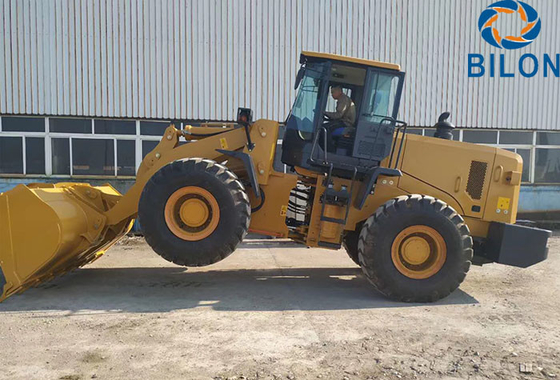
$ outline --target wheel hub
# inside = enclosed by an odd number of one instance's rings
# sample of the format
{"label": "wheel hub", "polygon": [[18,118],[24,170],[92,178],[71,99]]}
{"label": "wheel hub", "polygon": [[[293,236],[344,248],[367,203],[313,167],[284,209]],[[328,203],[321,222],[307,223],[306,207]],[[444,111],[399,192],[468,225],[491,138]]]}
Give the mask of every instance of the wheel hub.
{"label": "wheel hub", "polygon": [[446,244],[441,234],[434,229],[430,227],[422,225],[414,225],[406,228],[397,235],[392,244],[391,253],[393,263],[398,271],[402,274],[413,279],[426,279],[436,274],[443,266],[446,260]]}
{"label": "wheel hub", "polygon": [[207,206],[205,202],[197,198],[192,198],[185,200],[180,207],[179,214],[181,219],[187,226],[195,228],[195,227],[199,227],[205,223],[209,216],[209,211]]}
{"label": "wheel hub", "polygon": [[424,238],[417,236],[411,236],[403,242],[401,249],[403,258],[406,262],[412,265],[419,265],[425,262],[429,258],[430,254],[430,246],[428,242]]}
{"label": "wheel hub", "polygon": [[176,190],[167,200],[164,213],[167,226],[174,235],[184,240],[191,241],[196,241],[204,239],[214,232],[220,220],[220,211],[219,206],[214,196],[206,190],[197,186],[188,186]]}

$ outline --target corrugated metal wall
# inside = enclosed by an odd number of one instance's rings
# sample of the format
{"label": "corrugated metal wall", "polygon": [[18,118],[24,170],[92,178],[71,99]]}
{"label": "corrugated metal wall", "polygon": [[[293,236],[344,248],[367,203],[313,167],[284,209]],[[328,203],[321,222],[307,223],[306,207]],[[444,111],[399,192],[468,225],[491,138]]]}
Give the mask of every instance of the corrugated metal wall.
{"label": "corrugated metal wall", "polygon": [[92,116],[146,118],[233,119],[238,105],[254,108],[256,117],[284,120],[295,93],[292,88],[300,50],[313,50],[400,63],[408,74],[400,117],[415,125],[432,125],[441,111],[450,110],[457,126],[558,129],[560,87],[558,77],[543,78],[542,72],[533,78],[467,78],[467,53],[505,53],[508,70],[517,67],[518,57],[530,51],[542,59],[543,53],[557,54],[559,5],[557,0],[529,1],[540,13],[543,28],[540,37],[527,48],[515,51],[500,51],[483,42],[477,28],[478,15],[492,0],[388,0],[366,1],[338,0],[166,0],[0,0],[0,114],[87,115]]}

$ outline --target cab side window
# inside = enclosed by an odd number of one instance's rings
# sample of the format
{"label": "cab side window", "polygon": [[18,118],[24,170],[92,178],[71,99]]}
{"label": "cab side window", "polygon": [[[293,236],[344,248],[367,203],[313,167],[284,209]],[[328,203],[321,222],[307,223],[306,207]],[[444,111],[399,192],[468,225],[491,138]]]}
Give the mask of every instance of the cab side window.
{"label": "cab side window", "polygon": [[369,122],[379,123],[386,117],[391,117],[393,113],[395,99],[399,80],[397,76],[383,73],[375,73],[371,75],[370,84],[370,90],[363,104],[362,115]]}

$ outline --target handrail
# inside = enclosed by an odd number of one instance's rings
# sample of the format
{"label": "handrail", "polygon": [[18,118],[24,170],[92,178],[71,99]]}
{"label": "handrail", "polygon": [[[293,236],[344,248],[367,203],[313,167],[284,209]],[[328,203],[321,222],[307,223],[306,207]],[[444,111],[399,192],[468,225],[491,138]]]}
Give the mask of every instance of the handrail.
{"label": "handrail", "polygon": [[320,129],[316,135],[314,136],[313,143],[311,151],[309,160],[313,163],[318,164],[317,160],[314,158],[315,154],[316,146],[318,145],[318,141],[320,134],[321,136],[321,131],[323,132],[324,142],[324,155],[323,164],[327,163],[328,162],[327,157],[327,129],[321,125]]}
{"label": "handrail", "polygon": [[[400,121],[394,120],[395,124],[399,123],[402,125],[396,127],[397,131],[392,144],[391,153],[389,160],[389,164],[388,167],[390,168],[392,167],[397,168],[399,163],[402,150],[404,143],[404,138],[406,134],[407,123]],[[393,167],[393,159],[399,134],[402,129],[402,135],[398,151],[396,158],[395,164]]]}
{"label": "handrail", "polygon": [[[374,146],[377,141],[381,132],[383,125],[386,121],[394,125],[395,125],[396,133],[394,136],[389,159],[388,168],[398,168],[402,151],[404,144],[404,138],[406,134],[407,123],[402,121],[397,120],[391,117],[384,117],[379,123],[379,127],[374,142]],[[313,143],[309,160],[312,163],[320,165],[325,165],[329,163],[328,158],[328,133],[325,127],[321,126],[318,130],[313,139]],[[321,162],[315,157],[319,139],[322,131],[324,152],[323,162]],[[397,151],[397,141],[402,131],[402,136]]]}

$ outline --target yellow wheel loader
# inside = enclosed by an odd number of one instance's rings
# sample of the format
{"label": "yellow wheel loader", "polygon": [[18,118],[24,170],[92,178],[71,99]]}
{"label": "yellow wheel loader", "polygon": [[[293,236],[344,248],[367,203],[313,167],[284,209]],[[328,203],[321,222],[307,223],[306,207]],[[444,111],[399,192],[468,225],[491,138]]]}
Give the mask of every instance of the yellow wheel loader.
{"label": "yellow wheel loader", "polygon": [[[433,138],[406,133],[406,123],[396,120],[405,76],[398,65],[322,53],[302,52],[300,59],[301,67],[296,78],[297,98],[284,124],[267,120],[252,121],[252,110],[240,108],[236,124],[188,126],[181,130],[170,124],[160,142],[143,160],[134,185],[124,196],[108,185],[95,187],[82,183],[36,184],[18,186],[0,196],[0,300],[96,260],[129,230],[137,216],[148,244],[166,260],[188,267],[214,264],[232,253],[248,232],[291,239],[307,246],[337,250],[344,246],[350,256],[377,290],[392,299],[409,302],[437,301],[454,291],[464,279],[471,265],[494,262],[526,268],[547,258],[548,231],[515,224],[523,163],[519,155],[496,148],[453,141],[448,112],[441,115]],[[356,119],[341,130],[326,116],[336,114],[329,90],[335,86],[351,100]],[[281,147],[277,145],[280,129],[284,130]]]}

